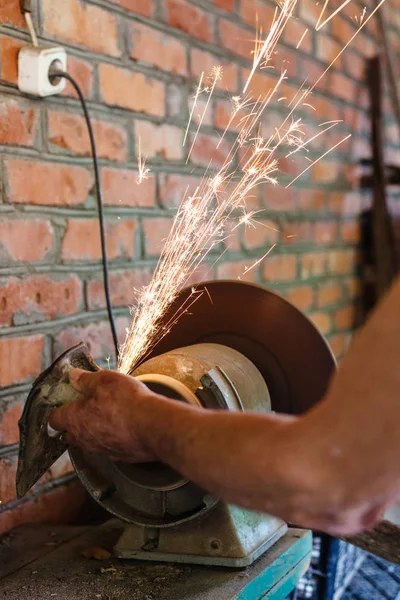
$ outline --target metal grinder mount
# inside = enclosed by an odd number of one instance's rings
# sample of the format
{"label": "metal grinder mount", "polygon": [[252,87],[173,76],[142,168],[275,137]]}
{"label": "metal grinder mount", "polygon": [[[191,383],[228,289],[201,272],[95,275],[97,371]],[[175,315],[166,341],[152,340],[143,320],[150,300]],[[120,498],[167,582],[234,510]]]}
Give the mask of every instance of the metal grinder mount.
{"label": "metal grinder mount", "polygon": [[[174,399],[207,408],[238,411],[273,411],[299,415],[322,399],[335,366],[333,356],[325,340],[307,318],[283,298],[263,288],[239,282],[212,282],[204,285],[207,290],[176,323],[169,334],[155,346],[149,358],[132,373],[155,391]],[[104,456],[85,453],[72,447],[69,452],[75,469],[87,491],[109,512],[130,524],[115,547],[117,557],[242,567],[250,564],[286,533],[287,525],[276,518],[226,505],[162,463],[136,465],[116,463]],[[98,370],[83,344],[68,351],[38,378],[31,390],[19,425],[21,438],[17,482],[17,495],[22,497],[68,447],[61,439],[48,434],[48,416],[55,407],[76,400],[77,394],[68,383],[68,371],[72,366],[92,371]],[[170,322],[193,291],[186,289],[181,293],[165,316],[165,323]]]}

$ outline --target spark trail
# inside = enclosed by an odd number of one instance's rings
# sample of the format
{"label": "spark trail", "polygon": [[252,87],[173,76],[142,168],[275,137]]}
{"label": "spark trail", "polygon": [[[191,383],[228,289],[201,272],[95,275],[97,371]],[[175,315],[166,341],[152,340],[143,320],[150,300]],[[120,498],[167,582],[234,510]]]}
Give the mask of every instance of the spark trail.
{"label": "spark trail", "polygon": [[[257,36],[251,72],[244,86],[242,95],[232,98],[232,114],[222,138],[233,121],[239,120],[238,134],[220,170],[210,174],[208,168],[202,181],[193,194],[186,194],[179,207],[150,284],[138,292],[136,305],[132,310],[132,322],[120,354],[119,371],[129,373],[151,350],[152,346],[166,335],[179,317],[191,307],[204,290],[193,290],[193,294],[167,323],[162,322],[166,313],[195,270],[210,252],[216,250],[219,244],[226,240],[229,223],[240,214],[239,222],[249,225],[253,214],[247,210],[246,199],[255,187],[266,182],[276,186],[280,154],[288,156],[305,148],[314,139],[337,125],[340,121],[328,121],[320,125],[331,125],[306,142],[301,118],[294,116],[298,106],[303,106],[317,84],[343,52],[358,32],[348,42],[314,84],[305,88],[305,81],[287,105],[287,114],[279,125],[265,140],[261,133],[262,120],[272,100],[280,101],[278,92],[286,78],[286,72],[282,71],[276,83],[263,95],[253,100],[248,92],[253,76],[257,69],[270,68],[270,60],[285,27],[293,13],[297,0],[284,0],[276,10],[271,28],[264,42]],[[221,76],[221,69],[217,66],[211,75],[211,85],[203,87],[204,73],[201,75],[185,136],[186,140],[196,103],[202,92],[208,93],[206,110],[217,82]],[[192,142],[189,154],[192,150],[205,115],[204,110]],[[382,1],[357,30],[360,31],[384,1]],[[240,153],[241,170],[234,170],[237,154]],[[318,24],[320,29],[327,21],[320,23],[329,0],[324,5]],[[271,249],[245,272],[251,270],[269,254]],[[344,141],[346,137],[323,155],[318,161]],[[349,2],[343,2],[342,7]]]}

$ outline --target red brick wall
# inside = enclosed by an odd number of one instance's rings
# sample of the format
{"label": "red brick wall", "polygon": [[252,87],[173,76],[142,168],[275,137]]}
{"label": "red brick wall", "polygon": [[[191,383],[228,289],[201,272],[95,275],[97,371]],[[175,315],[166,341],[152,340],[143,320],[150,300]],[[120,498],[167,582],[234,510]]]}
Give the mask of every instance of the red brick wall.
{"label": "red brick wall", "polygon": [[[273,13],[272,3],[262,0],[34,0],[35,22],[41,39],[67,46],[70,71],[83,87],[94,122],[104,182],[112,293],[121,336],[129,320],[126,305],[132,301],[132,289],[148,282],[171,222],[170,208],[176,207],[188,184],[195,184],[211,155],[216,165],[225,156],[214,153],[215,141],[225,126],[230,93],[239,94],[251,64],[256,9],[260,25],[267,30]],[[98,226],[89,143],[79,103],[69,85],[63,96],[40,101],[21,97],[16,88],[18,50],[29,41],[17,0],[0,0],[0,328],[0,533],[21,522],[72,516],[80,500],[73,492],[69,463],[62,459],[21,504],[15,500],[14,484],[18,436],[17,421],[33,378],[63,350],[83,339],[89,344],[94,358],[103,362],[112,352],[103,291]],[[337,356],[342,355],[353,327],[359,287],[357,277],[358,218],[363,199],[350,183],[356,159],[369,153],[365,89],[363,85],[363,57],[373,51],[374,27],[367,28],[317,88],[311,101],[316,110],[302,107],[303,117],[315,133],[319,122],[342,118],[345,122],[316,141],[309,156],[317,157],[349,132],[354,137],[312,168],[292,188],[263,186],[256,189],[252,205],[264,211],[258,217],[281,232],[261,227],[241,232],[221,262],[210,270],[209,277],[236,278],[274,242],[279,242],[273,254],[246,276],[281,292],[308,314],[328,337]],[[314,23],[319,9],[312,0],[299,0],[296,17],[283,36],[281,51],[290,75],[284,89],[293,91],[308,76],[313,83],[354,30],[354,14],[360,14],[365,3],[355,1],[318,36],[311,28],[298,52],[295,48],[307,24]],[[195,83],[202,70],[209,71],[216,63],[224,66],[224,78],[211,103],[211,110],[189,165],[182,143]],[[136,184],[138,135],[153,172],[142,186]],[[257,94],[278,74],[269,71],[254,78],[253,91]],[[287,160],[282,181],[298,173],[298,165]]]}

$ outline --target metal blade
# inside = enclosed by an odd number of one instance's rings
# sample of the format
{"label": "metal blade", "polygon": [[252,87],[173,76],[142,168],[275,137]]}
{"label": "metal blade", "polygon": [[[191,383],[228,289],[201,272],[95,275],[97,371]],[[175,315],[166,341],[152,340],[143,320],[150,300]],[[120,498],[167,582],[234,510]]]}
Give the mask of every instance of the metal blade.
{"label": "metal blade", "polygon": [[70,385],[68,373],[71,368],[79,368],[94,372],[100,370],[90,356],[88,350],[84,344],[79,344],[62,355],[46,370],[35,381],[27,399],[23,413],[19,422],[20,438],[19,457],[16,481],[18,499],[24,496],[29,490],[40,478],[68,448],[67,444],[61,439],[61,434],[53,436],[49,435],[48,428],[48,419],[52,410],[75,400],[80,396]]}

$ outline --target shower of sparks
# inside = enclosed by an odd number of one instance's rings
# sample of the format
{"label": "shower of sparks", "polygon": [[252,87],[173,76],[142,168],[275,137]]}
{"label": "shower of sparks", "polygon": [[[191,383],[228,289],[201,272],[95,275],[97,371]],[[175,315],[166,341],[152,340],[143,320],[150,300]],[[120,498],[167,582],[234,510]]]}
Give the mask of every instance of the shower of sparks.
{"label": "shower of sparks", "polygon": [[[193,304],[204,294],[204,289],[193,288],[192,293],[166,322],[165,316],[180,292],[200,264],[210,252],[216,253],[219,259],[221,255],[221,246],[228,238],[229,225],[234,220],[239,221],[239,225],[254,226],[256,212],[247,211],[246,199],[255,187],[266,182],[276,186],[280,155],[288,156],[305,148],[311,141],[337,125],[340,121],[327,121],[320,125],[330,125],[306,142],[301,119],[295,116],[296,109],[303,105],[321,79],[341,55],[357,34],[369,21],[385,0],[381,0],[376,7],[313,85],[306,87],[306,79],[287,105],[288,112],[282,121],[269,136],[263,137],[261,126],[263,117],[272,100],[282,99],[280,87],[286,78],[286,71],[282,71],[275,85],[254,100],[249,96],[247,89],[257,68],[270,68],[270,61],[280,37],[295,8],[297,0],[283,0],[276,10],[271,28],[264,43],[257,36],[252,69],[241,95],[233,97],[231,118],[221,140],[234,119],[239,122],[237,136],[219,172],[210,174],[208,168],[202,181],[192,195],[185,195],[178,209],[151,282],[138,293],[136,306],[132,309],[133,319],[120,354],[119,371],[129,373],[171,329],[181,315],[188,312]],[[210,83],[204,86],[204,73],[201,75],[185,136],[186,142],[197,100],[202,93],[208,94],[205,110],[201,116],[189,151],[190,155],[217,83],[221,77],[221,68],[216,66],[210,76]],[[287,185],[292,185],[299,177],[350,137],[348,135],[313,162]],[[244,275],[258,265],[273,250],[273,245],[267,253],[245,270]],[[332,15],[321,24],[322,17],[329,1],[326,0],[319,19],[319,29],[334,16]],[[240,151],[241,169],[235,171],[235,157]],[[342,2],[340,10],[350,1]],[[227,244],[222,255],[230,248]]]}
{"label": "shower of sparks", "polygon": [[270,62],[271,58],[275,51],[276,46],[288,22],[292,15],[298,0],[286,0],[282,3],[280,12],[276,9],[270,30],[264,42],[262,44],[257,36],[256,47],[253,59],[253,66],[243,91],[245,93],[255,72],[262,62],[266,65]]}
{"label": "shower of sparks", "polygon": [[150,169],[146,167],[146,158],[142,156],[141,147],[141,142],[140,137],[139,135],[138,144],[138,171],[137,183],[140,184],[146,179],[148,179],[148,174],[150,173]]}

